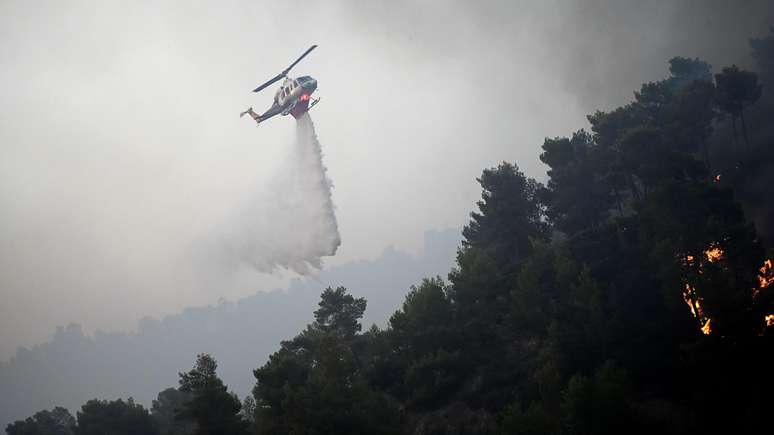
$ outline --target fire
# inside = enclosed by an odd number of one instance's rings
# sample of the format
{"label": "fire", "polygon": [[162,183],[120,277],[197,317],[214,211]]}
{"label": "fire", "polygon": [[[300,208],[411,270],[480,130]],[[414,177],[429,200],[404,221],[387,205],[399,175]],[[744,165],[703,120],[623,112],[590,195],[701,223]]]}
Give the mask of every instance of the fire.
{"label": "fire", "polygon": [[[685,281],[684,284],[683,299],[688,306],[692,315],[699,323],[701,332],[708,336],[711,332],[711,319],[706,316],[703,311],[700,298],[697,294],[696,290],[689,282]],[[703,251],[703,256],[710,262],[715,262],[721,260],[723,256],[723,250],[714,242],[707,250]],[[697,265],[696,258],[694,255],[685,255],[684,260],[684,264],[691,267]],[[703,266],[702,262],[698,262],[698,273],[703,274]]]}
{"label": "fire", "polygon": [[719,247],[718,246],[714,246],[709,249],[705,250],[704,253],[707,258],[709,262],[713,263],[722,259],[723,254],[723,250]]}
{"label": "fire", "polygon": [[693,316],[697,318],[697,310],[695,309],[692,297],[695,291],[688,283],[685,283],[685,289],[683,293],[683,298],[686,303],[689,307]]}
{"label": "fire", "polygon": [[703,325],[700,329],[705,335],[709,335],[711,331],[711,319],[706,317],[703,312],[700,299],[697,297],[695,289],[687,282],[684,285],[683,298],[686,304],[688,305],[692,315],[696,319]]}
{"label": "fire", "polygon": [[708,335],[711,333],[711,319],[707,319],[707,320],[703,326],[702,326],[701,330],[703,334]]}
{"label": "fire", "polygon": [[774,269],[771,258],[764,261],[763,266],[759,270],[758,281],[759,279],[759,288],[761,289],[765,288],[774,283]]}
{"label": "fire", "polygon": [[721,178],[721,174],[717,174],[714,178],[715,183],[720,182]]}
{"label": "fire", "polygon": [[[716,242],[713,242],[703,253],[704,258],[711,263],[717,262],[723,259],[724,252]],[[689,266],[695,266],[696,256],[687,253],[684,257],[682,257],[684,265]],[[699,268],[698,273],[702,275],[702,266],[701,262],[698,264]]]}
{"label": "fire", "polygon": [[[684,280],[684,289],[682,293],[683,299],[688,306],[693,317],[702,325],[699,329],[703,334],[708,335],[712,333],[712,319],[704,313],[701,303],[701,298],[698,294],[696,288],[691,285],[687,280]],[[682,265],[694,269],[699,275],[703,275],[705,262],[714,263],[724,260],[725,253],[717,242],[712,242],[707,249],[702,252],[703,255],[697,259],[694,255],[684,255],[682,258]],[[774,261],[771,259],[766,259],[758,270],[758,286],[752,287],[752,298],[756,299],[762,290],[774,284]],[[774,326],[774,313],[765,316],[766,327],[770,327]],[[719,181],[721,175],[717,175],[716,181]]]}

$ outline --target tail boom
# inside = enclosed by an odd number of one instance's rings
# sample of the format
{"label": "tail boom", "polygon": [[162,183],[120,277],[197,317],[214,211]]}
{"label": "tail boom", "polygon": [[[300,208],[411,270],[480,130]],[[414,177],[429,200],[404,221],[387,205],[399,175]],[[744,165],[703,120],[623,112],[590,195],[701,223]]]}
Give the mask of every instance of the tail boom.
{"label": "tail boom", "polygon": [[240,113],[240,117],[242,117],[246,114],[249,114],[256,122],[258,125],[263,120],[260,115],[259,115],[253,111],[252,106],[245,111]]}

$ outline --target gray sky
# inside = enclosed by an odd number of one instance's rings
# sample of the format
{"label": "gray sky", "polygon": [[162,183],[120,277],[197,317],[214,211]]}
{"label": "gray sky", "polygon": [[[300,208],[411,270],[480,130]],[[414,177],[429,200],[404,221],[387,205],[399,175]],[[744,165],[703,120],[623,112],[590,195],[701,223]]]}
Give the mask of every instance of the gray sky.
{"label": "gray sky", "polygon": [[331,180],[342,242],[330,265],[377,256],[387,244],[413,252],[420,247],[425,229],[463,226],[480,192],[474,178],[485,168],[504,160],[515,161],[530,177],[545,178],[537,157],[544,136],[566,135],[585,125],[585,113],[625,103],[642,81],[662,79],[670,56],[700,56],[717,67],[735,62],[748,67],[746,38],[763,33],[774,20],[771,1],[536,1],[532,2],[408,1],[252,2],[44,2],[0,1],[0,309],[0,361],[9,357],[16,346],[43,341],[59,323],[80,322],[87,329],[131,329],[142,315],[159,316],[189,306],[242,296],[280,283],[288,277],[221,268],[208,247],[241,206],[260,195],[284,171],[281,163],[294,134],[293,118],[274,119],[258,128],[237,113],[252,105],[258,110],[270,105],[272,90],[256,95],[249,90],[276,74],[313,43],[320,46],[292,72],[317,77],[322,101],[312,112]]}

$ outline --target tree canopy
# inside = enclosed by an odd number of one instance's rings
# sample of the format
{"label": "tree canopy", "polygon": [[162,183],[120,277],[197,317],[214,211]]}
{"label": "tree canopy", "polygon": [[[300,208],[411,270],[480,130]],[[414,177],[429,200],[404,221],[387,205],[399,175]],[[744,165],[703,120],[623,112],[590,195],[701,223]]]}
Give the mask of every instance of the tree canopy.
{"label": "tree canopy", "polygon": [[[669,61],[669,75],[662,80],[643,84],[628,104],[588,116],[589,126],[566,137],[545,138],[540,159],[548,168],[545,185],[527,176],[508,161],[483,171],[478,180],[483,194],[462,233],[456,265],[446,279],[432,276],[412,287],[383,330],[375,325],[363,331],[361,322],[368,303],[342,287],[324,289],[311,322],[255,369],[253,394],[242,402],[218,378],[216,360],[208,354],[199,355],[192,370],[180,374],[179,388],[161,391],[150,413],[132,400],[88,401],[74,420],[63,408],[40,412],[5,429],[10,435],[47,433],[76,434],[415,434],[638,434],[751,433],[768,424],[774,386],[770,363],[774,357],[774,235],[771,189],[774,184],[774,96],[762,90],[771,83],[774,36],[750,40],[762,74],[730,66],[713,75],[711,66],[700,59],[677,57]],[[745,147],[736,144],[736,120],[741,120]]]}
{"label": "tree canopy", "polygon": [[6,431],[8,435],[72,435],[75,428],[76,421],[66,408],[56,407],[50,411],[44,410],[35,413],[33,416],[21,421],[17,421],[7,426]]}
{"label": "tree canopy", "polygon": [[146,434],[151,435],[158,434],[158,430],[154,425],[150,415],[146,409],[129,398],[127,401],[120,399],[112,401],[92,400],[88,401],[77,414],[77,425],[74,431],[75,435],[137,435]]}
{"label": "tree canopy", "polygon": [[196,359],[194,367],[188,372],[180,373],[179,390],[190,395],[190,399],[182,403],[181,408],[176,414],[176,419],[194,422],[193,435],[239,434],[247,433],[248,423],[240,416],[241,402],[234,394],[230,393],[216,373],[217,363],[213,357],[207,354],[199,354]]}

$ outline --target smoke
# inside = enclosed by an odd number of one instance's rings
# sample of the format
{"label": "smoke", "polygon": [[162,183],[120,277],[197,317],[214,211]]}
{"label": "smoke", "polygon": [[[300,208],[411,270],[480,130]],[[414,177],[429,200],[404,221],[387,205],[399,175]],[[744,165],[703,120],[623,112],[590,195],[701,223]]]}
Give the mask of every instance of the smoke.
{"label": "smoke", "polygon": [[262,272],[272,272],[281,267],[305,275],[322,266],[322,257],[334,255],[341,243],[331,193],[332,185],[322,161],[322,152],[311,117],[306,113],[297,120],[295,141],[290,149],[282,170],[267,187],[264,194],[250,200],[236,219],[236,223],[226,238],[226,246],[231,261],[246,263]]}

